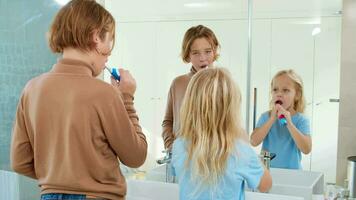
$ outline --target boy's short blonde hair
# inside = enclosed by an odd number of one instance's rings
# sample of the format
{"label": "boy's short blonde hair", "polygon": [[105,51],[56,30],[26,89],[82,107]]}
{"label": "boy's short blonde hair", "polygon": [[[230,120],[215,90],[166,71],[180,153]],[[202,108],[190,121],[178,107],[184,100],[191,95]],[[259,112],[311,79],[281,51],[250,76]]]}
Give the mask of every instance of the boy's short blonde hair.
{"label": "boy's short blonde hair", "polygon": [[115,35],[115,21],[112,15],[104,8],[93,0],[72,0],[59,10],[52,24],[48,35],[49,45],[51,49],[54,53],[63,53],[63,50],[68,47],[78,48],[84,51],[89,51],[95,49],[95,44],[93,40],[93,34],[97,31],[101,39],[105,39],[106,33],[111,33],[114,41]]}
{"label": "boy's short blonde hair", "polygon": [[220,45],[213,31],[207,27],[202,25],[197,25],[199,26],[194,26],[187,30],[185,34],[183,39],[182,50],[181,54],[182,58],[185,63],[190,63],[189,56],[191,48],[191,47],[194,41],[199,38],[206,38],[211,45],[213,49],[214,53],[214,60],[217,60],[219,56],[218,52],[217,52],[220,46]]}

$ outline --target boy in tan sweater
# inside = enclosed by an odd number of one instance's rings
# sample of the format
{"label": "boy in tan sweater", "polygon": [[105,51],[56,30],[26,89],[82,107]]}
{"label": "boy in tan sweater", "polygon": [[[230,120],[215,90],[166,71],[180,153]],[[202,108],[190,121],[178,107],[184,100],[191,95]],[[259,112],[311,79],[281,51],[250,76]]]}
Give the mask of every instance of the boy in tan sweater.
{"label": "boy in tan sweater", "polygon": [[24,89],[19,102],[13,132],[11,148],[11,165],[14,171],[21,174],[38,180],[41,191],[41,199],[84,198],[125,199],[126,185],[125,179],[119,169],[118,159],[124,164],[130,167],[138,167],[145,162],[147,151],[147,142],[139,124],[138,118],[133,103],[136,84],[134,79],[127,70],[120,69],[121,79],[120,83],[113,79],[111,85],[95,78],[102,72],[112,49],[115,36],[115,21],[111,14],[93,0],[72,0],[59,11],[52,24],[49,34],[49,45],[54,53],[61,53],[62,57],[49,72],[43,74],[29,81]]}

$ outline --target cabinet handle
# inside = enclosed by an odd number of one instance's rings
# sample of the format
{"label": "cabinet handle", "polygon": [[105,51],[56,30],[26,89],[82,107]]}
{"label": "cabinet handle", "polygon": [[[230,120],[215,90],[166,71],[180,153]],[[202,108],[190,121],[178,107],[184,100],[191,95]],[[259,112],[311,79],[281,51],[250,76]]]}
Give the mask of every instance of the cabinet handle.
{"label": "cabinet handle", "polygon": [[337,103],[340,102],[339,98],[331,98],[330,97],[329,102],[333,103]]}
{"label": "cabinet handle", "polygon": [[255,128],[256,124],[256,120],[257,104],[257,88],[254,88],[253,97],[254,98],[253,101],[253,131]]}

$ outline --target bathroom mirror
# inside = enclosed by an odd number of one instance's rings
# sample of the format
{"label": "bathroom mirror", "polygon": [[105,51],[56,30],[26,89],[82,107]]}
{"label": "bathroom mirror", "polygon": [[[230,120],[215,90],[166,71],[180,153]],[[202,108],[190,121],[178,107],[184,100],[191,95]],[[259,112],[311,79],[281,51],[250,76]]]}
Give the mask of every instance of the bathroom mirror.
{"label": "bathroom mirror", "polygon": [[[135,106],[138,111],[140,121],[148,140],[149,148],[147,160],[142,169],[148,170],[156,166],[156,160],[164,155],[161,126],[165,110],[169,87],[174,78],[189,71],[191,65],[183,63],[180,57],[180,49],[184,33],[189,27],[200,24],[206,25],[214,31],[221,44],[220,57],[214,65],[229,68],[242,93],[242,115],[245,125],[251,133],[253,127],[254,107],[254,87],[257,91],[256,108],[256,119],[268,109],[270,80],[278,70],[286,68],[294,69],[303,79],[307,102],[306,115],[310,118],[313,137],[313,148],[311,154],[303,157],[303,169],[324,172],[326,182],[335,182],[336,176],[338,113],[341,29],[341,0],[265,0],[261,1],[245,0],[197,0],[193,1],[183,0],[153,0],[149,1],[137,0],[126,1],[122,0],[100,0],[99,2],[111,12],[117,21],[116,45],[108,64],[109,67],[123,67],[129,69],[137,81],[137,89],[135,99]],[[0,107],[0,170],[10,170],[9,152],[12,125],[19,96],[26,82],[33,77],[49,70],[57,58],[52,54],[47,46],[45,35],[54,16],[63,1],[38,0],[34,1],[18,0],[20,1],[3,1],[0,5],[0,92],[1,96]],[[105,73],[103,78],[108,81],[109,75]]]}
{"label": "bathroom mirror", "polygon": [[[326,182],[335,182],[336,174],[336,160],[338,116],[341,27],[341,1],[335,0],[322,1],[318,0],[308,1],[277,0],[261,1],[234,0],[194,1],[168,1],[156,0],[147,2],[135,0],[129,2],[120,0],[105,0],[105,6],[113,14],[117,21],[117,36],[116,46],[108,64],[113,67],[124,67],[129,69],[135,77],[138,85],[135,101],[142,125],[148,138],[149,146],[148,160],[143,168],[150,169],[156,165],[155,160],[162,156],[163,144],[161,136],[162,130],[161,125],[165,110],[168,91],[172,80],[177,76],[189,72],[190,64],[184,64],[180,57],[181,44],[185,31],[191,26],[201,24],[206,25],[214,31],[221,44],[220,58],[214,65],[229,68],[243,95],[242,114],[245,123],[251,133],[253,127],[254,109],[254,91],[257,91],[256,108],[256,120],[264,111],[268,110],[270,80],[276,72],[282,69],[294,69],[303,79],[307,105],[306,114],[311,122],[311,130],[313,138],[313,148],[311,154],[303,156],[302,164],[304,170],[320,171],[324,172]],[[253,28],[249,36],[249,24]],[[250,87],[249,93],[246,88],[249,81]],[[248,69],[252,71],[248,79]],[[104,74],[107,81],[110,75]],[[250,112],[247,120],[246,110]],[[249,4],[252,12],[248,12]],[[251,48],[247,47],[250,41]]]}

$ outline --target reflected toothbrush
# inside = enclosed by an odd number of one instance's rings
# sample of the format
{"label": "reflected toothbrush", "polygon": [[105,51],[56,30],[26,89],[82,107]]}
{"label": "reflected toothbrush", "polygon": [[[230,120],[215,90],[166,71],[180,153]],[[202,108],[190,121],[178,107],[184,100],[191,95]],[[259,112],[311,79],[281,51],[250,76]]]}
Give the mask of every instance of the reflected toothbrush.
{"label": "reflected toothbrush", "polygon": [[[284,115],[282,114],[278,116],[279,121],[280,125],[284,126],[287,125],[287,121]],[[283,104],[281,100],[278,100],[274,103],[277,104],[282,105]]]}
{"label": "reflected toothbrush", "polygon": [[112,70],[110,70],[106,65],[105,68],[108,72],[109,70],[109,73],[113,76],[115,80],[120,81],[120,75],[119,70],[115,69],[117,68],[112,68]]}

